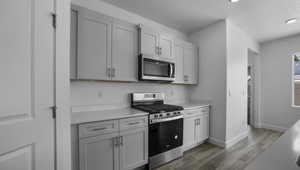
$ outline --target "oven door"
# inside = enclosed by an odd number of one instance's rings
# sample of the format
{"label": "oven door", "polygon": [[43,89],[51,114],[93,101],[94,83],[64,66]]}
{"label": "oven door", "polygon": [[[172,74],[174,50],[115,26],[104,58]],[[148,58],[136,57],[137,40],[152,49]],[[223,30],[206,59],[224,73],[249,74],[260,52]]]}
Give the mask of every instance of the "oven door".
{"label": "oven door", "polygon": [[139,78],[140,80],[161,81],[174,81],[175,79],[175,63],[167,61],[159,60],[150,57],[146,57],[142,55],[140,55],[139,58]]}
{"label": "oven door", "polygon": [[149,133],[149,156],[151,157],[158,154],[162,153],[175,148],[182,146],[183,142],[183,118],[178,119],[169,121],[150,124]]}

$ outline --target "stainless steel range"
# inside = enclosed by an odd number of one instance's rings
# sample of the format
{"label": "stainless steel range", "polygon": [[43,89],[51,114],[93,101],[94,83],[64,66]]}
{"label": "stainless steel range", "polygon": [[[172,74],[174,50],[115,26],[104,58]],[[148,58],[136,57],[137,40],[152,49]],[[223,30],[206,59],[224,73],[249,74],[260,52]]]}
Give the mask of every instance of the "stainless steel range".
{"label": "stainless steel range", "polygon": [[152,169],[172,160],[179,158],[183,155],[182,147],[183,141],[183,112],[182,114],[183,107],[179,106],[164,104],[164,93],[131,93],[132,101],[132,107],[149,113],[149,168]]}

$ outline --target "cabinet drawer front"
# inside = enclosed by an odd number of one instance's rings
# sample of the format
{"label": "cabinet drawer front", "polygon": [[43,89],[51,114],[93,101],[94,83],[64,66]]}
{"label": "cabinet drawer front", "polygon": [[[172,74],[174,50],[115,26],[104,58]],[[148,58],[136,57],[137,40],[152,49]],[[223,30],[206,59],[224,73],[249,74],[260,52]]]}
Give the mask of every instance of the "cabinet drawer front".
{"label": "cabinet drawer front", "polygon": [[104,134],[116,132],[118,132],[119,127],[118,126],[118,120],[113,120],[111,121],[107,121],[92,123],[79,125],[79,137],[82,138],[87,137]]}
{"label": "cabinet drawer front", "polygon": [[187,117],[201,115],[205,114],[209,114],[209,107],[203,107],[198,109],[192,110],[184,110],[184,116]]}
{"label": "cabinet drawer front", "polygon": [[138,117],[125,119],[121,119],[120,122],[120,130],[126,130],[138,127],[144,127],[148,125],[148,117],[144,117],[146,116],[142,117]]}

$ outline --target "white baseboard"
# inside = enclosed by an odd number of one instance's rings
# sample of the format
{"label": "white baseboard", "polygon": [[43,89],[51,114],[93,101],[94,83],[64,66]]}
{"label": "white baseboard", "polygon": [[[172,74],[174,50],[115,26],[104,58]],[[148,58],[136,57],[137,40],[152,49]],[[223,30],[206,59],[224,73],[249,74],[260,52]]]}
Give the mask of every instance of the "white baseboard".
{"label": "white baseboard", "polygon": [[226,141],[225,145],[226,147],[227,148],[232,146],[244,139],[248,137],[249,133],[249,129],[246,130],[246,131],[235,137],[230,140]]}
{"label": "white baseboard", "polygon": [[223,148],[228,148],[239,142],[245,138],[248,137],[249,131],[250,130],[246,129],[248,130],[243,133],[237,136],[230,140],[226,141],[221,140],[211,137],[209,138],[209,142],[212,144],[216,145]]}
{"label": "white baseboard", "polygon": [[272,130],[280,132],[286,132],[284,131],[288,130],[288,128],[280,126],[270,124],[264,123],[263,122],[260,126],[260,128],[263,128]]}
{"label": "white baseboard", "polygon": [[198,146],[204,143],[206,140],[203,141],[189,146],[183,146],[183,152],[185,152]]}
{"label": "white baseboard", "polygon": [[225,148],[226,144],[225,146],[225,141],[220,140],[212,137],[209,138],[209,143],[216,145],[220,147]]}

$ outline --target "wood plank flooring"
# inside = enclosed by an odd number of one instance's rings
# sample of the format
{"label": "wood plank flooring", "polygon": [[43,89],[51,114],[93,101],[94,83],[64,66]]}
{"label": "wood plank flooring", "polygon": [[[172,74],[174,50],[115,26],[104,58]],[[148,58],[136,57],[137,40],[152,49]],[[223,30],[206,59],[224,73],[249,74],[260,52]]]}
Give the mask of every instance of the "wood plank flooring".
{"label": "wood plank flooring", "polygon": [[261,153],[265,150],[279,138],[282,134],[282,133],[264,129],[256,129],[252,128],[250,134],[248,138],[241,141],[230,148],[224,149],[208,143],[205,143],[200,146],[188,151],[184,155],[184,157],[167,164],[155,170],[242,170],[250,163]]}

